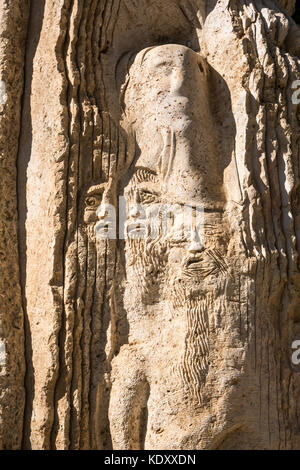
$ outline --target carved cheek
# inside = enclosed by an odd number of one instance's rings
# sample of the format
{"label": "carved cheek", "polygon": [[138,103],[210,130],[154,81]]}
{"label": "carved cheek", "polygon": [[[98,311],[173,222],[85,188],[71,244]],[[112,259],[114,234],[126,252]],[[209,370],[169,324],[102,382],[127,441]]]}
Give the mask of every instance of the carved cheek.
{"label": "carved cheek", "polygon": [[182,247],[175,247],[171,248],[168,255],[168,259],[170,266],[171,269],[179,267],[181,268],[182,264],[182,260],[184,259],[186,252],[185,247],[180,246]]}
{"label": "carved cheek", "polygon": [[84,213],[84,220],[85,224],[89,224],[93,223],[97,221],[96,209],[86,209]]}

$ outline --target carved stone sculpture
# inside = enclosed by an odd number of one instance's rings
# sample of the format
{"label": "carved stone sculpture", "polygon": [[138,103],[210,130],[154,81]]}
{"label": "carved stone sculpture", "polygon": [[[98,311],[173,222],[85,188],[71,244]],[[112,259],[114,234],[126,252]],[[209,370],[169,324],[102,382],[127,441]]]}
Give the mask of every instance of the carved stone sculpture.
{"label": "carved stone sculpture", "polygon": [[0,449],[299,449],[300,386],[297,347],[300,343],[300,288],[299,147],[300,29],[292,17],[296,2],[268,0],[51,0],[11,1],[0,6],[0,66],[1,263],[0,292]]}
{"label": "carved stone sculpture", "polygon": [[[213,138],[214,132],[209,103],[207,66],[198,54],[183,46],[165,45],[142,50],[136,57],[130,69],[123,93],[124,121],[131,123],[140,154],[125,192],[128,205],[138,204],[153,213],[162,205],[169,210],[170,224],[162,234],[162,227],[151,227],[156,233],[148,233],[140,239],[135,239],[134,232],[139,213],[130,213],[128,239],[125,243],[126,282],[123,301],[129,328],[128,344],[123,345],[112,366],[113,382],[110,406],[110,418],[113,442],[116,448],[142,448],[144,443],[136,439],[140,431],[146,440],[146,448],[166,448],[172,440],[174,448],[181,448],[187,441],[190,448],[196,448],[201,438],[201,410],[205,410],[205,385],[209,362],[209,323],[214,313],[216,286],[223,290],[227,272],[227,254],[226,225],[223,220],[224,210],[224,197],[220,157],[215,148]],[[184,233],[182,229],[184,214],[183,209],[201,204],[204,210],[204,241],[194,226]],[[164,362],[164,374],[160,372]]]}

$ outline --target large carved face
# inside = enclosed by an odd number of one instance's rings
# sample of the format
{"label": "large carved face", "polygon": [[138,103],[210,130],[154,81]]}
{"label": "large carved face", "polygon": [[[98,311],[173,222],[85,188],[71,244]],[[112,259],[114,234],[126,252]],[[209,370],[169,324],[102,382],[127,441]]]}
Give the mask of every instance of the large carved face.
{"label": "large carved face", "polygon": [[[222,223],[222,215],[225,201],[222,186],[222,175],[220,159],[214,143],[213,121],[209,101],[209,91],[207,82],[208,68],[205,62],[198,54],[184,46],[176,45],[165,45],[146,49],[138,54],[129,70],[129,78],[124,88],[123,101],[125,112],[123,122],[134,129],[140,154],[137,161],[137,166],[133,176],[125,189],[125,194],[129,207],[129,229],[138,225],[145,226],[145,216],[149,226],[149,213],[155,212],[160,205],[171,208],[168,214],[161,215],[167,227],[164,234],[158,227],[156,236],[152,234],[148,240],[133,240],[129,238],[127,251],[129,265],[135,265],[145,279],[143,292],[150,289],[148,280],[151,276],[153,288],[163,281],[172,282],[177,280],[189,287],[189,292],[204,291],[204,280],[214,282],[214,276],[226,270],[225,254],[226,242],[221,234],[224,230]],[[185,219],[190,207],[193,213]],[[140,212],[133,204],[141,204]],[[143,250],[150,259],[142,257]],[[156,263],[157,269],[151,271]],[[151,268],[147,269],[147,264],[151,264]],[[148,302],[152,302],[150,294]]]}
{"label": "large carved face", "polygon": [[[127,237],[125,244],[126,274],[127,280],[124,298],[124,303],[129,324],[130,342],[141,345],[148,342],[168,344],[169,350],[165,353],[161,351],[170,370],[166,375],[174,378],[174,393],[180,392],[180,401],[185,400],[192,404],[193,414],[206,402],[203,390],[209,366],[209,343],[210,317],[214,310],[215,292],[224,288],[228,268],[226,259],[228,242],[224,228],[222,211],[200,211],[200,217],[196,206],[192,211],[190,206],[178,202],[176,196],[163,192],[161,179],[148,168],[137,168],[125,192],[128,208]],[[165,339],[159,337],[162,329],[165,333]],[[171,350],[173,357],[168,358]]]}
{"label": "large carved face", "polygon": [[187,204],[202,204],[208,209],[222,209],[224,205],[223,180],[223,169],[224,163],[217,149],[217,138],[211,111],[209,83],[209,70],[205,61],[201,56],[185,46],[175,45],[165,45],[147,49],[138,53],[130,68],[127,82],[125,83],[122,101],[124,109],[123,125],[135,132],[139,155],[137,165],[155,171],[160,177],[162,192],[176,202]]}
{"label": "large carved face", "polygon": [[[125,188],[124,193],[127,201],[129,219],[127,225],[128,238],[125,243],[127,286],[125,290],[125,305],[134,342],[144,342],[146,337],[141,326],[145,314],[168,331],[167,340],[169,344],[174,343],[174,350],[180,351],[175,366],[186,388],[187,396],[193,396],[197,403],[202,403],[201,388],[208,365],[208,344],[209,316],[214,304],[214,293],[219,285],[226,279],[227,267],[226,255],[227,243],[223,219],[225,200],[222,187],[222,169],[214,143],[213,121],[210,109],[206,64],[196,53],[183,46],[169,45],[148,49],[139,53],[131,67],[123,98],[125,111],[124,123],[135,131],[139,154],[133,174]],[[145,323],[145,331],[152,331],[149,323]],[[176,318],[182,319],[176,328]],[[153,223],[151,215],[156,214]],[[171,322],[166,312],[170,312]]]}
{"label": "large carved face", "polygon": [[182,203],[174,194],[167,195],[162,189],[163,184],[158,175],[148,168],[137,168],[134,175],[125,190],[125,197],[127,202],[128,216],[126,228],[126,251],[128,268],[133,270],[134,282],[141,285],[137,292],[145,304],[152,304],[158,302],[169,292],[172,285],[184,290],[190,299],[214,290],[218,276],[225,274],[227,269],[226,256],[227,239],[224,233],[223,212],[206,210],[202,205]]}

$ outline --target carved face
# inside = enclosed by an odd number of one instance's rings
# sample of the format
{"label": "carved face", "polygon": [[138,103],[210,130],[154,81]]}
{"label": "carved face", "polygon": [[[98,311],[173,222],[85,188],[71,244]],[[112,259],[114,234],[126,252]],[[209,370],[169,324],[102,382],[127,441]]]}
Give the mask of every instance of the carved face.
{"label": "carved face", "polygon": [[146,49],[138,54],[129,70],[128,80],[124,87],[123,100],[124,113],[123,120],[124,126],[133,130],[136,136],[137,145],[140,153],[137,164],[156,172],[161,178],[163,192],[181,203],[202,204],[211,209],[221,209],[224,205],[225,199],[223,191],[223,163],[216,146],[217,138],[211,110],[209,82],[209,70],[205,61],[201,56],[185,46],[169,44]]}
{"label": "carved face", "polygon": [[83,212],[83,218],[85,229],[87,232],[88,236],[91,241],[95,241],[95,232],[96,224],[99,223],[99,208],[102,203],[103,195],[105,187],[103,184],[94,184],[89,187],[83,194],[81,202],[81,209]]}
{"label": "carved face", "polygon": [[[209,102],[208,71],[207,63],[198,54],[184,46],[176,45],[165,45],[146,49],[137,54],[129,70],[129,79],[124,88],[123,101],[125,111],[124,122],[130,122],[135,133],[140,154],[137,161],[138,166],[125,191],[128,205],[141,204],[143,216],[135,209],[131,210],[128,228],[132,231],[139,223],[147,233],[149,221],[149,213],[155,213],[159,204],[172,208],[169,214],[166,232],[162,234],[162,227],[152,227],[150,250],[159,247],[167,253],[168,263],[168,279],[179,279],[190,287],[190,292],[202,286],[216,275],[226,271],[226,264],[224,260],[224,249],[226,245],[221,235],[224,230],[222,226],[222,216],[225,200],[222,188],[222,173],[218,153],[214,144],[213,121]],[[192,217],[185,223],[186,209],[196,207]],[[145,245],[149,242],[129,240],[128,245]],[[192,220],[200,215],[200,224]],[[137,262],[139,256],[134,255],[134,259],[130,263]],[[155,270],[159,273],[158,278],[162,275],[161,270]],[[205,212],[201,218],[201,210]]]}
{"label": "carved face", "polygon": [[[174,355],[171,375],[177,376],[183,387],[179,390],[183,400],[192,401],[194,410],[204,402],[202,390],[209,365],[209,320],[210,312],[214,307],[214,292],[226,279],[227,272],[226,251],[227,243],[222,222],[222,212],[204,212],[203,216],[204,228],[194,223],[193,215],[184,229],[184,204],[162,191],[162,185],[158,175],[154,174],[152,170],[138,167],[125,192],[129,213],[127,228],[128,238],[125,243],[127,284],[124,304],[127,311],[133,339],[139,343],[144,341],[143,324],[140,313],[153,319],[154,325],[160,324],[161,328],[166,329],[169,344],[174,343]],[[148,324],[146,319],[145,328],[149,328],[151,340],[155,342]],[[165,208],[170,208],[170,213],[166,214]],[[154,222],[150,216],[154,215]],[[177,326],[177,318],[180,322]]]}
{"label": "carved face", "polygon": [[[209,315],[214,303],[213,298],[217,286],[226,279],[227,266],[226,259],[227,242],[223,223],[224,197],[222,186],[222,170],[214,143],[214,136],[207,81],[207,66],[199,55],[185,47],[176,45],[167,45],[148,49],[139,53],[130,69],[130,79],[124,94],[125,120],[132,123],[140,153],[134,173],[124,191],[129,209],[129,218],[127,226],[129,237],[125,242],[127,286],[125,290],[125,305],[135,342],[144,342],[142,328],[134,326],[139,324],[140,312],[147,313],[169,331],[168,340],[178,352],[173,371],[180,377],[188,396],[192,396],[198,404],[202,402],[201,389],[208,366],[208,347]],[[176,318],[181,318],[180,334],[175,333]],[[161,205],[171,209],[167,215],[158,213]],[[186,221],[185,215],[188,208],[192,209]],[[151,217],[153,213],[158,215],[153,223]],[[171,311],[171,324],[166,311]]]}
{"label": "carved face", "polygon": [[153,294],[157,291],[157,284],[166,283],[168,289],[170,284],[181,283],[184,288],[188,289],[190,298],[213,288],[215,284],[215,278],[226,273],[227,267],[225,259],[227,242],[224,237],[224,228],[222,222],[222,211],[203,212],[196,206],[185,205],[162,191],[162,185],[158,176],[154,174],[152,170],[138,167],[125,192],[128,210],[127,235],[127,261],[130,266],[135,266],[135,270],[139,280],[143,279],[141,292],[144,300],[150,303],[159,301],[158,297]]}

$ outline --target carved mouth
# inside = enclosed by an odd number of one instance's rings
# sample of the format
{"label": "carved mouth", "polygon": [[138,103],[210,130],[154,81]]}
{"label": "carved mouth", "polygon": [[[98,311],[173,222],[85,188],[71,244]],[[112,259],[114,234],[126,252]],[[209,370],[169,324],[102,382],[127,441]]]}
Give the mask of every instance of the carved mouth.
{"label": "carved mouth", "polygon": [[198,267],[199,265],[199,268],[202,264],[203,260],[202,256],[201,258],[192,258],[187,261],[186,266],[188,268],[192,266]]}
{"label": "carved mouth", "polygon": [[195,277],[203,279],[211,275],[218,275],[227,273],[227,265],[224,259],[220,253],[216,250],[206,250],[199,256],[195,255],[194,257],[186,258],[183,269],[183,273],[186,277],[191,278],[195,278]]}
{"label": "carved mouth", "polygon": [[203,259],[202,257],[200,258],[192,258],[188,259],[185,265],[185,270],[192,272],[198,271],[202,271],[203,269]]}

